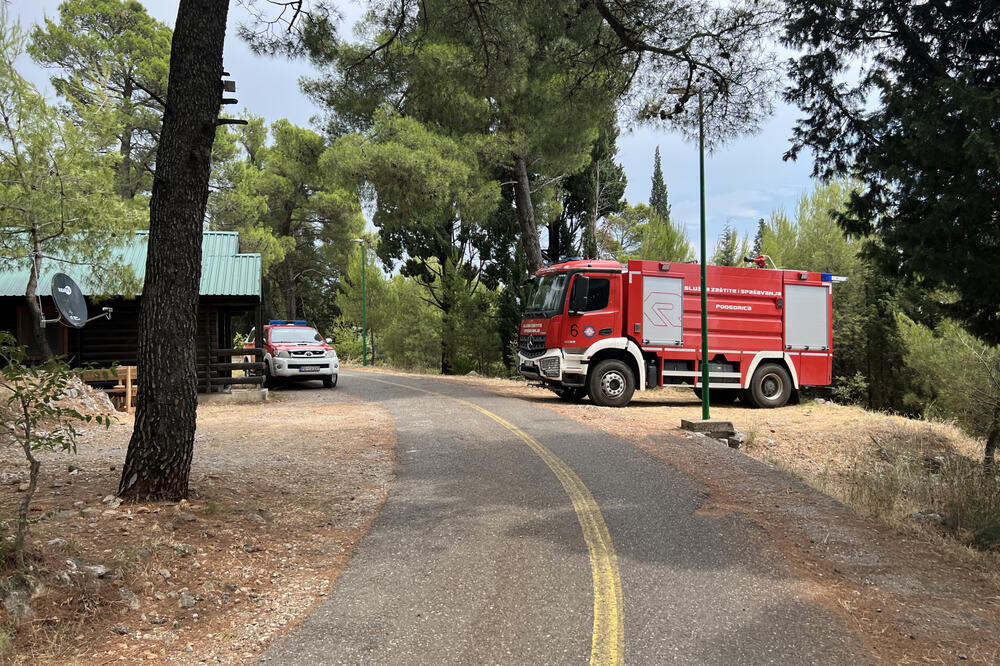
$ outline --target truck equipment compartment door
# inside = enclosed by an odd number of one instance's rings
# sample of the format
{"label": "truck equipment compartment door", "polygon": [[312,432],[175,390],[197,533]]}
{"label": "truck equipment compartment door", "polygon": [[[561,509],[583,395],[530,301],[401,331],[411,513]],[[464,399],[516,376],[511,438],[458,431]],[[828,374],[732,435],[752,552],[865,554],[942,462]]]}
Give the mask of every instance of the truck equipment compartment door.
{"label": "truck equipment compartment door", "polygon": [[804,349],[827,350],[829,346],[829,314],[828,310],[829,292],[827,286],[814,286],[785,284],[785,349]]}
{"label": "truck equipment compartment door", "polygon": [[683,341],[683,279],[657,276],[643,276],[643,317],[642,340],[644,345],[681,345]]}

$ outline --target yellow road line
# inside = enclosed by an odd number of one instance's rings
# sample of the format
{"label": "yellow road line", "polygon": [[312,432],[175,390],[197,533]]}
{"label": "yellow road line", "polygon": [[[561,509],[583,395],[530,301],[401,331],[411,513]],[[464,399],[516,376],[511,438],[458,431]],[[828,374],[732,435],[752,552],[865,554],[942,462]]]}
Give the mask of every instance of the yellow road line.
{"label": "yellow road line", "polygon": [[494,413],[466,400],[424,389],[379,379],[367,376],[373,381],[449,399],[467,406],[487,416],[516,435],[547,465],[561,483],[572,502],[587,545],[591,564],[594,590],[594,617],[591,658],[591,666],[620,666],[624,660],[623,599],[618,561],[608,529],[598,505],[581,479],[558,457],[538,441],[518,427]]}

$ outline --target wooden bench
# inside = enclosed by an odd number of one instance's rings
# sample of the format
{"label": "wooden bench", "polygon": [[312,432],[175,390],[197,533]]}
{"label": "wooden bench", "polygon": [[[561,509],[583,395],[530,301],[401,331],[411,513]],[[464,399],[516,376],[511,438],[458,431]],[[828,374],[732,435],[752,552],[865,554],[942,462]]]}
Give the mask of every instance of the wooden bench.
{"label": "wooden bench", "polygon": [[[117,366],[113,368],[104,368],[85,370],[81,377],[86,384],[96,384],[95,388],[104,392],[114,400],[120,397],[125,411],[131,415],[135,410],[135,400],[137,393],[137,366]],[[112,386],[105,386],[111,382],[117,382]]]}

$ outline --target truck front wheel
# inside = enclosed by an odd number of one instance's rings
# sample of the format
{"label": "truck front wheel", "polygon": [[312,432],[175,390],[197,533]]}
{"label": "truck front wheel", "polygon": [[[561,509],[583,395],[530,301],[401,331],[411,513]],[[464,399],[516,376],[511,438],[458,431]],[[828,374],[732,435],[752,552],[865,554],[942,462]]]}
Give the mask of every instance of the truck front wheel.
{"label": "truck front wheel", "polygon": [[786,404],[791,396],[793,387],[790,375],[784,367],[776,364],[768,363],[758,367],[753,375],[749,388],[745,390],[744,396],[745,400],[761,408],[773,408],[780,407]]}
{"label": "truck front wheel", "polygon": [[631,369],[623,362],[611,358],[597,363],[590,373],[588,380],[588,390],[589,396],[594,403],[600,406],[622,407],[628,403],[633,395],[635,388],[635,380]]}

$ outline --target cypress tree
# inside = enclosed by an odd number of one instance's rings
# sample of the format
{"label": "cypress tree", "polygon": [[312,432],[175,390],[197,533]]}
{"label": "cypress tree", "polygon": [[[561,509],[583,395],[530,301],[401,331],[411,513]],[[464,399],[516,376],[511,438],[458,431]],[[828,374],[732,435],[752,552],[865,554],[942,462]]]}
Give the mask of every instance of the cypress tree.
{"label": "cypress tree", "polygon": [[661,159],[659,147],[657,145],[654,155],[654,167],[649,205],[664,221],[670,222],[670,207],[668,202],[667,191],[663,176],[661,165]]}

